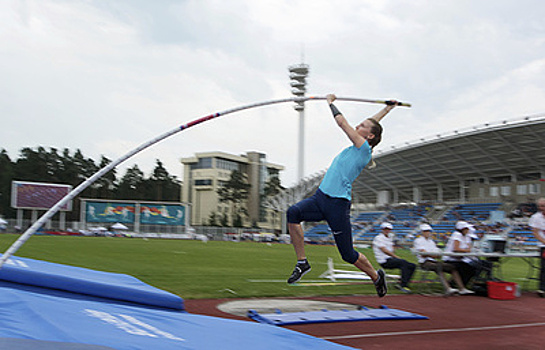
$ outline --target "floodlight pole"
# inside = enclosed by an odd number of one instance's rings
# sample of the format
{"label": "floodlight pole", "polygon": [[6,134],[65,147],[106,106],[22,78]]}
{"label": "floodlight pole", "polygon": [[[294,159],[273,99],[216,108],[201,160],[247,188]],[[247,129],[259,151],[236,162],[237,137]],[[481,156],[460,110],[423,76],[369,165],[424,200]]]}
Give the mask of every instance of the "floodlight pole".
{"label": "floodlight pole", "polygon": [[298,180],[302,180],[304,177],[304,162],[305,164],[304,154],[305,126],[305,114],[304,97],[306,90],[306,80],[309,70],[309,66],[305,64],[302,63],[288,67],[290,74],[290,84],[292,88],[291,93],[302,100],[296,102],[294,108],[299,113],[299,126],[298,149]]}

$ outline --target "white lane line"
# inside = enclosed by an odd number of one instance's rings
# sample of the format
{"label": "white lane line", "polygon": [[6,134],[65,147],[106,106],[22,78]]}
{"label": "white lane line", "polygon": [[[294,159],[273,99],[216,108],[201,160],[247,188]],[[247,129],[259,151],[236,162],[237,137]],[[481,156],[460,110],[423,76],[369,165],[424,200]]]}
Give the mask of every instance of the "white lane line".
{"label": "white lane line", "polygon": [[391,332],[354,335],[337,336],[321,337],[319,338],[327,340],[346,339],[389,336],[410,335],[428,334],[435,333],[460,332],[474,331],[495,330],[501,329],[520,328],[528,327],[545,326],[545,322],[536,323],[518,324],[496,326],[476,327],[464,328],[442,329],[436,329],[417,331]]}
{"label": "white lane line", "polygon": [[[267,283],[279,283],[279,282],[288,284],[287,283],[287,279],[248,279],[245,281],[253,283],[262,283],[260,282]],[[319,283],[321,282],[324,283],[331,282],[328,280],[306,280],[302,282],[306,282]]]}

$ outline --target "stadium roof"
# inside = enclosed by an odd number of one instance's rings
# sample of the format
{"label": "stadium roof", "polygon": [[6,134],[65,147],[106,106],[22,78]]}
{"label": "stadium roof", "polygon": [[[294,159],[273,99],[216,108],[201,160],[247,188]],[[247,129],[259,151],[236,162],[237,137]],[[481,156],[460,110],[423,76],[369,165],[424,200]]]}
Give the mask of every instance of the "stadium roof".
{"label": "stadium roof", "polygon": [[[458,130],[445,134],[439,134],[400,146],[393,146],[387,151],[379,151],[375,154],[376,168],[371,170],[365,169],[353,184],[353,197],[360,203],[376,203],[378,191],[389,191],[393,202],[414,201],[413,189],[418,187],[421,200],[460,200],[460,187],[471,181],[494,182],[503,182],[529,180],[536,180],[545,177],[545,114],[477,126],[464,130]],[[442,190],[442,198],[439,194],[438,187]]]}

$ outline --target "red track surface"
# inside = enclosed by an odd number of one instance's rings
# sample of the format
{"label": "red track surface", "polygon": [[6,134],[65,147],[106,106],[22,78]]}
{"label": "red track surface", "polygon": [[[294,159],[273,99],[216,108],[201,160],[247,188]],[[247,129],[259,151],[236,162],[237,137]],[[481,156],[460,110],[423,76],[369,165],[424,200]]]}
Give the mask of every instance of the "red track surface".
{"label": "red track surface", "polygon": [[[349,346],[362,349],[490,349],[545,349],[545,299],[537,297],[535,293],[526,293],[514,300],[497,300],[476,296],[460,296],[447,298],[434,296],[410,295],[393,295],[380,299],[374,296],[318,297],[306,299],[339,302],[360,305],[374,308],[384,305],[388,307],[417,313],[429,317],[429,320],[371,321],[329,323],[287,326],[287,328]],[[252,320],[221,312],[216,306],[231,299],[185,300],[187,311],[191,313],[235,319]]]}

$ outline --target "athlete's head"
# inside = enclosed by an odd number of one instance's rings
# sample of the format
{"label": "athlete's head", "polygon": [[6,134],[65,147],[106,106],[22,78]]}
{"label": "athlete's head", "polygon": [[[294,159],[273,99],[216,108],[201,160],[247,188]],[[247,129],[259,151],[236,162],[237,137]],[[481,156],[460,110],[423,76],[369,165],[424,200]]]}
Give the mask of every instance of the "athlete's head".
{"label": "athlete's head", "polygon": [[356,127],[356,131],[363,137],[368,141],[369,145],[373,148],[380,143],[382,135],[382,131],[383,131],[382,127],[376,120],[372,118],[368,118],[361,123]]}

